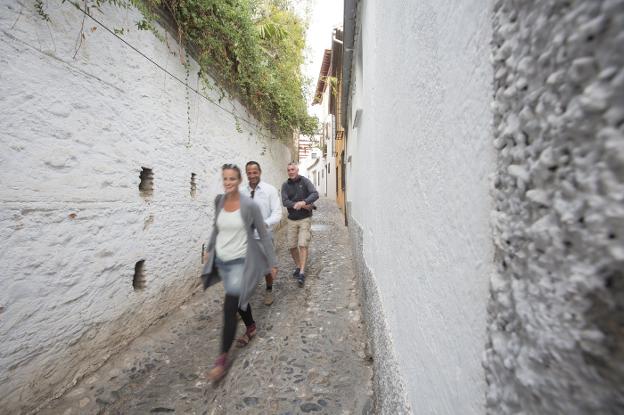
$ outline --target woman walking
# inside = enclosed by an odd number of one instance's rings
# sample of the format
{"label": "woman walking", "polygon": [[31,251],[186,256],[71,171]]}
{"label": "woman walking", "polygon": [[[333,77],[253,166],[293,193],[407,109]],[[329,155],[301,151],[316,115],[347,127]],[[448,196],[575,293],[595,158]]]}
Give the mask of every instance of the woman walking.
{"label": "woman walking", "polygon": [[[239,186],[242,180],[240,168],[233,164],[224,164],[222,170],[224,193],[215,199],[215,217],[213,229],[208,245],[207,270],[217,269],[219,277],[223,280],[225,292],[224,310],[224,322],[222,336],[221,352],[207,376],[209,380],[215,382],[221,379],[226,373],[229,365],[228,352],[234,341],[237,323],[236,313],[240,315],[246,327],[245,334],[237,340],[240,347],[247,345],[256,334],[256,325],[253,319],[249,300],[260,280],[270,272],[275,277],[277,273],[277,263],[273,248],[259,207],[250,198],[239,193]],[[257,230],[261,240],[254,239],[254,230]]]}

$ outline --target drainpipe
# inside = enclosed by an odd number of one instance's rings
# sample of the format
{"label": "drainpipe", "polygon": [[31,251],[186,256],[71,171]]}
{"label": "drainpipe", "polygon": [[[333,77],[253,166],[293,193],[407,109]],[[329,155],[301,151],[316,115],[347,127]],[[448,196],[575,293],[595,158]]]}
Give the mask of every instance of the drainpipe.
{"label": "drainpipe", "polygon": [[344,0],[344,16],[343,29],[344,27],[343,38],[344,45],[343,52],[343,85],[341,101],[341,113],[342,125],[345,130],[347,130],[347,116],[349,104],[350,92],[351,71],[352,65],[355,29],[357,4],[360,0]]}
{"label": "drainpipe", "polygon": [[[332,138],[330,141],[332,145],[332,149],[331,153],[334,158],[335,163],[337,159],[335,152],[335,148],[336,142],[335,142],[337,126],[336,125],[336,116],[340,114],[332,114],[331,119],[332,128],[331,134]],[[341,50],[342,48],[343,42],[336,37],[336,32],[338,29],[334,28],[332,32],[332,45],[331,66],[333,67],[334,63],[333,61],[335,52],[337,47],[334,44],[340,45]],[[329,179],[329,172],[327,168],[331,171],[331,161],[326,165],[325,174],[325,187],[326,191],[325,196],[329,193],[327,192]],[[335,96],[334,98],[337,106],[338,104],[339,97]],[[336,185],[335,196],[337,196],[339,189]],[[336,181],[337,179],[337,171],[336,173]]]}
{"label": "drainpipe", "polygon": [[[343,57],[342,80],[341,106],[340,110],[341,114],[341,123],[345,131],[344,136],[344,149],[343,153],[346,154],[348,143],[348,125],[347,116],[350,104],[351,74],[354,46],[357,7],[360,0],[344,0],[343,42]],[[344,217],[345,225],[348,226],[347,197],[347,190],[345,185],[344,194]],[[344,175],[346,172],[346,167],[341,171]],[[346,164],[346,160],[342,159],[343,164]],[[343,178],[346,184],[346,177]]]}

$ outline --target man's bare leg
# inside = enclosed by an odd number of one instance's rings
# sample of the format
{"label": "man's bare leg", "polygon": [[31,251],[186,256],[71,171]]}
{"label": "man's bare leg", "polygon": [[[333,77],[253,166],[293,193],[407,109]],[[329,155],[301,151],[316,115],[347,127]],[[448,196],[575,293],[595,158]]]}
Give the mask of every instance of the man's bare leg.
{"label": "man's bare leg", "polygon": [[296,268],[300,268],[300,261],[299,248],[291,248],[290,251],[292,257],[295,263]]}
{"label": "man's bare leg", "polygon": [[307,258],[308,252],[308,248],[306,247],[300,246],[299,249],[300,265],[300,272],[305,275],[305,266]]}
{"label": "man's bare leg", "polygon": [[270,273],[266,275],[265,274],[266,288],[264,303],[266,306],[270,305],[273,303],[273,299],[272,288],[273,278],[271,274]]}

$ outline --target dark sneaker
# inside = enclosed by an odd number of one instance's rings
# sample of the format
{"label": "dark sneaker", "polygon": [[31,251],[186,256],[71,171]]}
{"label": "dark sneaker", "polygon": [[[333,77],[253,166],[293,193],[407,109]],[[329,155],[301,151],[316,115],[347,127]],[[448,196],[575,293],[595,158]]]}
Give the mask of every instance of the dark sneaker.
{"label": "dark sneaker", "polygon": [[303,287],[305,282],[305,277],[303,273],[299,273],[298,278],[297,276],[297,281],[300,287]]}
{"label": "dark sneaker", "polygon": [[292,275],[294,278],[298,278],[298,277],[300,273],[300,268],[295,268],[294,273],[293,271]]}

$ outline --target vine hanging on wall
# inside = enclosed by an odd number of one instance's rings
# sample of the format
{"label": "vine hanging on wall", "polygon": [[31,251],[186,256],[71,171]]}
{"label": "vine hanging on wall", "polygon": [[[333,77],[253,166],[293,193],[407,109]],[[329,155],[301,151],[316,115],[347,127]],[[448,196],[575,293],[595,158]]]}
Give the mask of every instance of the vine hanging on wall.
{"label": "vine hanging on wall", "polygon": [[185,76],[186,87],[185,89],[186,93],[187,113],[187,120],[188,138],[186,146],[189,148],[191,147],[191,102],[189,81],[190,77],[190,61],[188,53],[186,53],[183,55],[185,58],[184,64],[186,77]]}

